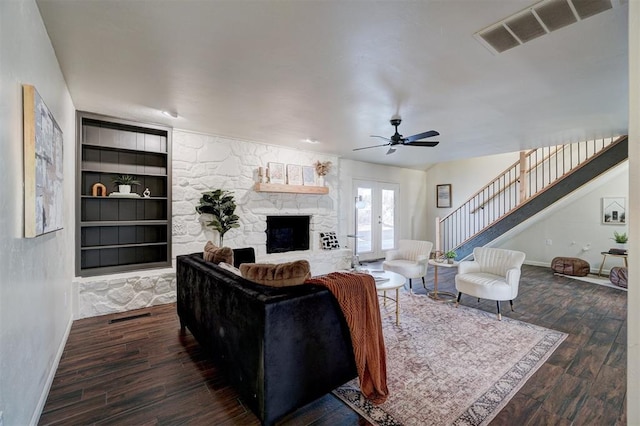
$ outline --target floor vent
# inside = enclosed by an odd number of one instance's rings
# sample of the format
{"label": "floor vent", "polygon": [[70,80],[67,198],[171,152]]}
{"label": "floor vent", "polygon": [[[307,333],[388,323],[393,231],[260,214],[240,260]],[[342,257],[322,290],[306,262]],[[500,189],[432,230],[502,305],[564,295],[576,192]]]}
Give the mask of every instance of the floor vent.
{"label": "floor vent", "polygon": [[145,317],[150,317],[151,313],[147,312],[147,313],[140,314],[123,317],[114,319],[108,321],[109,324],[117,323],[127,321],[133,320]]}
{"label": "floor vent", "polygon": [[544,0],[530,7],[504,19],[474,34],[475,38],[492,52],[500,53],[566,26],[613,8],[612,0]]}

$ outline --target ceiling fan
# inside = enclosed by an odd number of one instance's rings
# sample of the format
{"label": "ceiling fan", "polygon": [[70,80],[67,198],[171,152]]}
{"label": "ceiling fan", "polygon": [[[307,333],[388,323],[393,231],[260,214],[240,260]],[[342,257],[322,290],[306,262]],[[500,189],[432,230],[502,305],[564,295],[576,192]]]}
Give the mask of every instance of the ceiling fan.
{"label": "ceiling fan", "polygon": [[413,146],[434,147],[440,142],[436,141],[422,141],[421,139],[428,138],[439,135],[439,132],[432,130],[422,133],[407,137],[403,137],[398,131],[398,127],[403,119],[398,115],[394,115],[390,120],[391,125],[395,127],[395,134],[388,138],[382,136],[372,135],[370,136],[373,137],[384,139],[388,141],[388,143],[366,147],[353,149],[355,151],[384,146],[388,146],[390,147],[386,154],[390,154],[396,151],[396,149],[392,147],[396,145]]}

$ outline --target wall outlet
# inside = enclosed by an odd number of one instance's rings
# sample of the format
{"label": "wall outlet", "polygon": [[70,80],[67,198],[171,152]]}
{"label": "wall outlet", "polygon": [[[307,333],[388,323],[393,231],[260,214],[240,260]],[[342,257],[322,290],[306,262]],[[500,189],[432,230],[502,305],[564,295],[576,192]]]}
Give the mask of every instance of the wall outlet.
{"label": "wall outlet", "polygon": [[546,239],[546,245],[551,246],[553,242],[552,241],[551,239]]}

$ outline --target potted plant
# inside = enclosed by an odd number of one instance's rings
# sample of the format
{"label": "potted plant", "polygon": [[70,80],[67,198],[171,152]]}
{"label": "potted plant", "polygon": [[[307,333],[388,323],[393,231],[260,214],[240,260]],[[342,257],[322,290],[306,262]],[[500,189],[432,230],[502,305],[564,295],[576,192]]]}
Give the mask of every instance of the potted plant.
{"label": "potted plant", "polygon": [[452,265],[457,255],[456,251],[450,250],[445,253],[445,257],[447,258],[447,262]]}
{"label": "potted plant", "polygon": [[626,244],[628,241],[628,237],[626,233],[619,233],[616,231],[615,230],[613,234],[614,236],[614,241],[619,244]]}
{"label": "potted plant", "polygon": [[230,191],[218,189],[213,191],[203,192],[198,204],[194,209],[200,214],[211,214],[212,220],[205,224],[211,227],[219,233],[219,246],[222,247],[224,235],[231,229],[239,227],[239,217],[235,213],[236,205],[233,193]]}
{"label": "potted plant", "polygon": [[330,170],[332,164],[331,161],[319,162],[321,161],[316,161],[314,164],[315,169],[318,176],[318,183],[320,186],[324,186],[324,176],[328,174]]}
{"label": "potted plant", "polygon": [[118,187],[118,192],[122,194],[127,194],[131,193],[131,185],[140,185],[140,183],[135,176],[127,175],[118,175],[112,178],[113,185]]}

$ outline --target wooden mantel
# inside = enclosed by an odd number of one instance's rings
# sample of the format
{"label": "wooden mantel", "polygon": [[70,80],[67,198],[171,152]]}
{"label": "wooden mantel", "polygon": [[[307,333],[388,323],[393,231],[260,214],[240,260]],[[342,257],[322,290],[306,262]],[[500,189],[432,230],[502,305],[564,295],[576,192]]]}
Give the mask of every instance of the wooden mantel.
{"label": "wooden mantel", "polygon": [[329,193],[329,188],[324,186],[314,186],[292,185],[283,184],[261,183],[255,183],[254,188],[255,192],[264,192],[287,193],[310,194],[316,194],[321,195]]}

